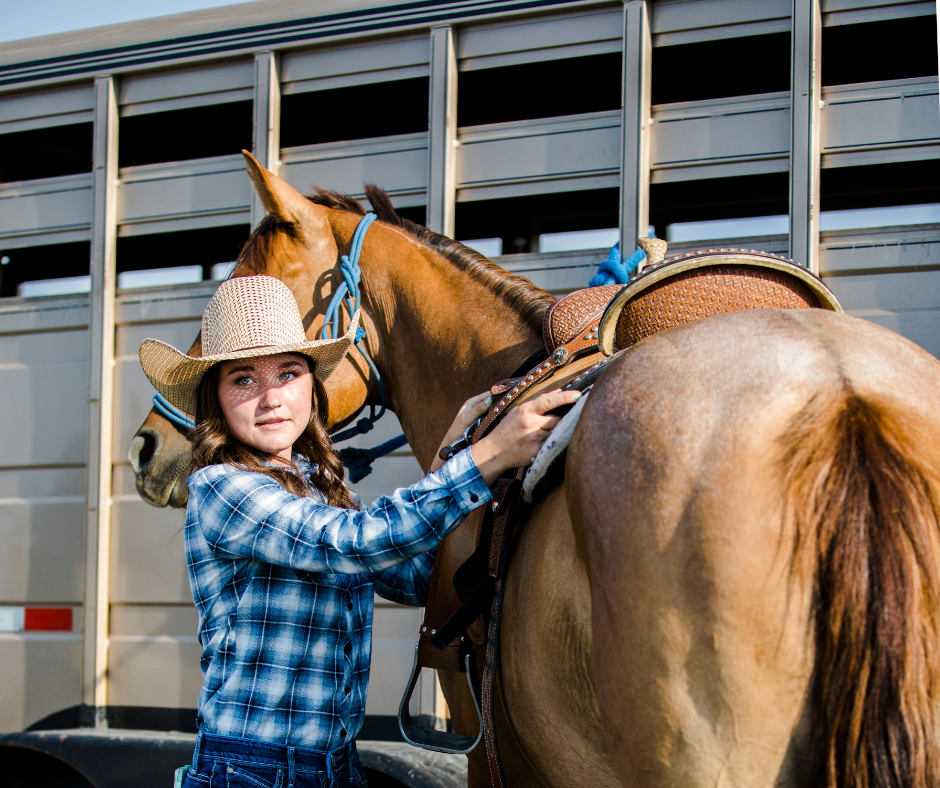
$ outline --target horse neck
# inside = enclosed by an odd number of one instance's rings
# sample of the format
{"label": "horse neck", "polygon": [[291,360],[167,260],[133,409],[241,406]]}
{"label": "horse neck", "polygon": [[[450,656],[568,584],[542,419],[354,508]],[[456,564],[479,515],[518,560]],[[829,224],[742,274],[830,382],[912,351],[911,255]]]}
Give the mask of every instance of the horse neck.
{"label": "horse neck", "polygon": [[507,377],[542,344],[540,332],[528,324],[521,314],[493,292],[490,286],[475,279],[436,252],[423,247],[400,230],[377,224],[369,232],[364,253],[363,281],[367,283],[366,296],[378,338],[377,364],[386,380],[390,402],[422,468],[427,469],[459,408],[469,397],[484,392],[496,381]]}

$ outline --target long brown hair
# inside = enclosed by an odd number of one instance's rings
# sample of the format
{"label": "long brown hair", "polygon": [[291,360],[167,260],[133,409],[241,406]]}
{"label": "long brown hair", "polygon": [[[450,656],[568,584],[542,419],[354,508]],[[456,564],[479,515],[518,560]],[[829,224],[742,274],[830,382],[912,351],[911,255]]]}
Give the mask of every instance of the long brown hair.
{"label": "long brown hair", "polygon": [[[289,492],[299,497],[309,497],[309,487],[294,463],[289,467],[273,463],[274,456],[244,443],[231,435],[218,398],[219,364],[206,373],[197,390],[196,426],[190,436],[192,444],[193,472],[209,465],[230,464],[243,470],[263,474],[274,479]],[[312,480],[332,505],[344,508],[355,508],[350,492],[343,482],[345,468],[335,452],[325,426],[328,419],[328,401],[324,385],[315,375],[311,375],[313,384],[312,411],[308,426],[293,445],[293,451],[319,467]]]}

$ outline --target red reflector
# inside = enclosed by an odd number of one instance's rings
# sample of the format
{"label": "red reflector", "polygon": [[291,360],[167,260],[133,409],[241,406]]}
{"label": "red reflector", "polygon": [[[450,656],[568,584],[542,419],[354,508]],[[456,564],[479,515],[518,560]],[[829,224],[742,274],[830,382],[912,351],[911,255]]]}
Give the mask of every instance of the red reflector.
{"label": "red reflector", "polygon": [[72,631],[73,608],[26,608],[24,616],[24,631]]}

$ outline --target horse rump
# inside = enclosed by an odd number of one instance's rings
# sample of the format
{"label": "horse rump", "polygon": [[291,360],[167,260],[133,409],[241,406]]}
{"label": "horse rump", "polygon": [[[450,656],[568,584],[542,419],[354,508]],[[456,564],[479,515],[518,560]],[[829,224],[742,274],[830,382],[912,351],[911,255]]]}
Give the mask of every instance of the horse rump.
{"label": "horse rump", "polygon": [[814,706],[814,740],[826,772],[828,788],[926,788],[940,785],[940,760],[938,756],[940,668],[938,617],[940,598],[940,531],[936,490],[939,477],[932,447],[901,440],[888,410],[871,404],[849,389],[835,399],[818,395],[802,410],[784,438],[787,508],[797,536],[793,557],[794,571],[813,573],[816,656],[812,694]]}

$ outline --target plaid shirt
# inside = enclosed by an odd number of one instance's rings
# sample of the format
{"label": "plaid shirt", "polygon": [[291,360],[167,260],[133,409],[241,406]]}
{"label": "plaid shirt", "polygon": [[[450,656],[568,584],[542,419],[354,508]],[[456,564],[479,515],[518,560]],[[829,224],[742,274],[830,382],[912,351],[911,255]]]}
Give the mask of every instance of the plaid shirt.
{"label": "plaid shirt", "polygon": [[[357,511],[332,507],[312,484],[313,498],[297,498],[269,477],[224,465],[205,466],[188,480],[190,493],[185,528],[185,545],[190,583],[198,612],[204,681],[198,703],[198,725],[204,732],[329,751],[356,736],[362,727],[369,676],[374,592],[401,604],[420,605],[425,601],[435,545],[473,509],[492,498],[468,451],[462,452],[417,484],[377,499],[371,508]],[[308,464],[300,469],[309,476],[313,469]]]}

